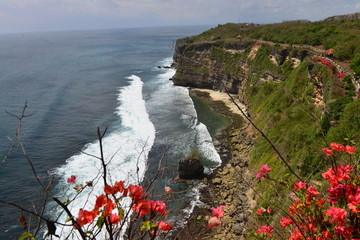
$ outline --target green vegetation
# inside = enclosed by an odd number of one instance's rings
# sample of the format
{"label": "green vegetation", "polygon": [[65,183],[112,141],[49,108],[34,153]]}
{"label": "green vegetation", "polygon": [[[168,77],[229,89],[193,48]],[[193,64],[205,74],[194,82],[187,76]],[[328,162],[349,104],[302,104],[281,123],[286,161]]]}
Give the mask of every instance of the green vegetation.
{"label": "green vegetation", "polygon": [[[333,70],[309,58],[302,59],[301,64],[295,68],[290,59],[284,56],[300,58],[300,50],[290,47],[285,47],[278,44],[270,45],[263,45],[258,50],[254,59],[249,59],[248,55],[253,45],[252,39],[262,39],[280,43],[297,44],[322,45],[326,48],[335,48],[335,57],[341,60],[350,60],[356,52],[360,52],[360,22],[356,21],[336,23],[327,22],[290,22],[244,28],[242,24],[226,24],[209,30],[197,36],[192,37],[192,44],[200,45],[200,41],[211,41],[215,43],[208,50],[210,59],[217,64],[216,71],[222,71],[217,73],[235,79],[247,75],[248,80],[245,87],[246,99],[255,122],[275,145],[291,166],[301,176],[316,179],[319,173],[327,167],[322,156],[318,151],[329,141],[336,141],[342,143],[359,140],[359,121],[360,115],[359,100],[354,100],[354,88],[349,76],[342,80],[337,78]],[[281,161],[264,138],[259,137],[251,154],[250,167],[254,169],[265,163],[271,166],[278,179],[285,182],[292,180],[288,170]],[[234,46],[236,41],[252,44],[240,51],[230,51],[228,46]],[[264,203],[273,197],[273,192],[264,190]],[[359,66],[360,54],[354,58],[351,66],[355,69]],[[240,66],[246,62],[250,68],[246,74]],[[270,60],[270,55],[275,56],[279,65]],[[316,105],[314,101],[320,101],[321,106]],[[238,34],[242,35],[241,39],[236,39]],[[265,76],[271,76],[270,80]]]}
{"label": "green vegetation", "polygon": [[294,44],[303,44],[316,46],[321,45],[326,49],[334,48],[335,52],[335,57],[339,60],[351,60],[356,54],[360,54],[360,20],[355,21],[340,21],[336,22],[326,21],[315,22],[301,21],[293,21],[274,24],[247,26],[240,24],[228,23],[206,31],[200,35],[192,37],[191,40],[195,42],[202,41],[210,41],[222,39],[227,39],[231,38],[236,39],[238,35],[242,35],[240,39],[260,39],[279,43]]}
{"label": "green vegetation", "polygon": [[360,76],[360,53],[356,54],[354,58],[352,60],[350,65],[351,67],[354,71],[356,75]]}
{"label": "green vegetation", "polygon": [[[288,190],[297,180],[293,171],[303,180],[316,185],[322,177],[321,173],[331,166],[329,159],[321,150],[332,142],[358,147],[360,136],[360,100],[356,96],[351,74],[346,76],[328,60],[313,48],[305,45],[310,45],[323,49],[333,48],[336,52],[331,57],[344,66],[349,66],[355,71],[356,75],[360,75],[360,20],[331,22],[327,21],[318,22],[298,21],[266,25],[224,24],[188,39],[183,52],[186,56],[186,70],[180,63],[180,71],[186,76],[192,76],[204,70],[200,67],[205,64],[213,89],[217,89],[224,84],[228,89],[237,83],[236,87],[240,86],[238,98],[247,103],[252,120],[265,134],[285,160],[285,164],[267,140],[258,133],[249,132],[251,137],[257,133],[250,155],[249,169],[255,172],[264,164],[272,168],[270,185],[254,181],[255,191],[261,195],[257,200],[257,207],[265,207],[279,203],[286,205],[286,201],[290,201]],[[268,221],[279,222],[279,216],[275,212]],[[232,144],[234,154],[238,143],[235,138]],[[195,77],[191,79],[196,87],[196,81],[204,81]],[[190,71],[191,65],[197,69]],[[280,187],[275,187],[275,183],[280,183]],[[318,185],[319,189],[326,187]],[[286,165],[290,166],[291,170]]]}

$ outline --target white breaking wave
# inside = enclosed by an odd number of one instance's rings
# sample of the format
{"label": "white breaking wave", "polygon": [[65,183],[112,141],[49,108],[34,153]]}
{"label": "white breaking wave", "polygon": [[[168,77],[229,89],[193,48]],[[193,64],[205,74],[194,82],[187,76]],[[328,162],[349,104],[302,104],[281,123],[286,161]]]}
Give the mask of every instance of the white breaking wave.
{"label": "white breaking wave", "polygon": [[[139,184],[143,179],[146,169],[146,165],[149,152],[153,145],[155,137],[155,128],[149,118],[142,95],[142,89],[143,83],[138,76],[133,75],[126,78],[131,80],[129,86],[120,88],[117,99],[120,104],[115,113],[121,118],[121,126],[120,130],[110,133],[103,138],[103,147],[104,157],[107,167],[107,171],[108,181],[110,184],[116,181],[124,180],[129,184]],[[93,181],[93,187],[86,190],[76,197],[76,200],[69,204],[72,214],[76,217],[80,208],[90,210],[94,207],[96,196],[103,194],[102,166],[101,161],[89,155],[100,156],[99,140],[84,146],[82,152],[67,159],[65,164],[52,172],[60,178],[58,191],[63,191],[63,194],[69,194],[74,197],[74,191],[71,185],[66,182],[68,177],[75,174],[77,184]],[[57,232],[61,236],[66,236],[70,234],[71,228],[67,227],[62,229],[63,233]],[[77,239],[75,235],[69,239]],[[63,220],[67,217],[63,215]],[[98,239],[102,238],[98,236]]]}

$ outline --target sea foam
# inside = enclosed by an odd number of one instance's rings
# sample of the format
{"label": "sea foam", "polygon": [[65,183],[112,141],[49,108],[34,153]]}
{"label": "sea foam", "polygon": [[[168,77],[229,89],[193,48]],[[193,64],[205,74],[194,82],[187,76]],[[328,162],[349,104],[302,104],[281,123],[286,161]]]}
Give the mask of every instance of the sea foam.
{"label": "sea foam", "polygon": [[[121,129],[111,132],[103,138],[103,149],[105,162],[107,166],[107,179],[110,184],[116,181],[124,180],[129,184],[139,184],[143,179],[146,168],[146,164],[149,152],[154,142],[155,136],[155,130],[154,126],[150,120],[145,106],[145,102],[142,97],[142,91],[143,83],[138,76],[133,75],[126,78],[130,80],[130,85],[120,88],[117,99],[120,105],[115,112],[121,119]],[[79,154],[73,156],[66,160],[67,163],[52,172],[60,178],[60,183],[56,190],[69,198],[73,197],[75,193],[71,186],[65,181],[69,176],[75,175],[77,179],[77,184],[93,181],[93,187],[87,189],[77,196],[75,200],[69,204],[72,214],[76,216],[80,208],[92,210],[97,196],[102,194],[104,185],[102,178],[103,171],[101,161],[93,156],[100,156],[100,150],[99,141],[95,141],[86,145]],[[70,233],[70,228],[63,228],[64,233],[59,232],[60,236],[64,236],[76,233]],[[63,216],[64,219],[68,216]]]}

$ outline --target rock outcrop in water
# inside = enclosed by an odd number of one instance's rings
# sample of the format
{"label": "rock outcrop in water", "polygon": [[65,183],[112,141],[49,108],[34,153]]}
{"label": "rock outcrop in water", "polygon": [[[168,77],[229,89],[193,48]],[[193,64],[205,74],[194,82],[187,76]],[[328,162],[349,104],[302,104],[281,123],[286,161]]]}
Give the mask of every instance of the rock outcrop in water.
{"label": "rock outcrop in water", "polygon": [[184,179],[202,179],[204,176],[204,167],[202,163],[201,156],[200,154],[193,150],[189,155],[179,161],[178,174],[179,172],[179,178]]}

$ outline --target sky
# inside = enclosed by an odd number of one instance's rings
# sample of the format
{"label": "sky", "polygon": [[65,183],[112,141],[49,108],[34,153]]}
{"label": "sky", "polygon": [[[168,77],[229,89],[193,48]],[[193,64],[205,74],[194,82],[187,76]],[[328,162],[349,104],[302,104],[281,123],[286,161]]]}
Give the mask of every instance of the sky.
{"label": "sky", "polygon": [[287,20],[307,19],[313,21],[321,20],[327,17],[351,13],[360,12],[360,0],[354,0],[0,0],[0,33],[75,30],[139,27],[164,26],[203,25],[215,25],[231,22],[272,23]]}

